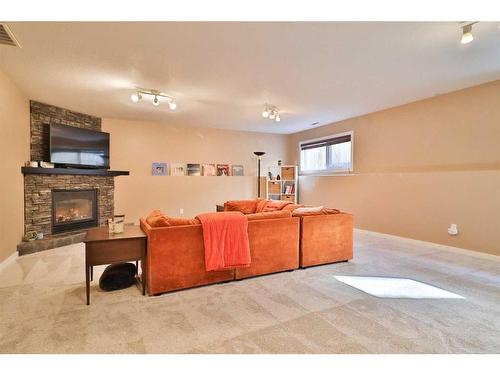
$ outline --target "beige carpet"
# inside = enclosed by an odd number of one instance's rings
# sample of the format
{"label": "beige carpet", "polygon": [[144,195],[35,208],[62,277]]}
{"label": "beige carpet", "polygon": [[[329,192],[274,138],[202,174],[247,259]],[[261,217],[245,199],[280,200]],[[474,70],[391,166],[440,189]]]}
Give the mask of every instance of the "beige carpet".
{"label": "beige carpet", "polygon": [[[500,353],[500,262],[458,254],[392,239],[383,239],[364,234],[356,236],[355,259],[350,262],[311,268],[151,297],[143,297],[136,287],[109,293],[100,292],[95,281],[92,287],[92,305],[85,306],[83,245],[75,245],[18,258],[0,273],[0,352],[5,353]],[[337,281],[333,275],[401,276],[425,282],[463,296],[464,300],[440,300],[380,299]],[[95,280],[100,276],[103,266],[95,269]]]}

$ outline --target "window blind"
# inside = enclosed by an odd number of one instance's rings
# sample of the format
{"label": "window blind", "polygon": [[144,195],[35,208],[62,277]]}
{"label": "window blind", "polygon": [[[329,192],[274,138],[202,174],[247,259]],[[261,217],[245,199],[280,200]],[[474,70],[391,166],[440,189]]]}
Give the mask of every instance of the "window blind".
{"label": "window blind", "polygon": [[301,150],[306,150],[327,146],[329,146],[341,143],[350,142],[351,140],[351,136],[350,134],[348,135],[344,135],[342,136],[325,139],[319,141],[315,141],[301,144]]}

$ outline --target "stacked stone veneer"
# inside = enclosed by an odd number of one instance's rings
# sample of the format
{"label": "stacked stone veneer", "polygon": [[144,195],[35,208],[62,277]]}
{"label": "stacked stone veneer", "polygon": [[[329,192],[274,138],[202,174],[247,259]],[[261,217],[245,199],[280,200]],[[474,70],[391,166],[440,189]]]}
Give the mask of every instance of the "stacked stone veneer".
{"label": "stacked stone veneer", "polygon": [[[33,231],[41,232],[46,235],[51,234],[52,202],[52,189],[85,189],[94,188],[98,190],[98,198],[99,224],[104,225],[108,218],[112,217],[114,212],[114,177],[89,176],[85,175],[27,174],[24,179],[25,221],[25,231]],[[96,117],[41,103],[34,101],[30,101],[31,121],[30,127],[31,139],[31,161],[49,161],[49,124],[61,124],[98,131],[101,131],[101,119]]]}
{"label": "stacked stone veneer", "polygon": [[25,192],[25,231],[32,231],[32,230],[46,234],[51,234],[52,221],[52,189],[83,189],[96,188],[97,190],[99,225],[105,225],[108,218],[112,217],[114,212],[114,181],[113,177],[105,177],[78,175],[26,175],[24,180]]}

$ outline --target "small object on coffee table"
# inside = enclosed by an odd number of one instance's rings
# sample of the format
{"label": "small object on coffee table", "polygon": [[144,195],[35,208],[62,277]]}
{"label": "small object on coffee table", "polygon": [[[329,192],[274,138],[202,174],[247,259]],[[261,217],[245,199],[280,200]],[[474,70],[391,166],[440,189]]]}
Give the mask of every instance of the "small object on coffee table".
{"label": "small object on coffee table", "polygon": [[107,291],[111,291],[123,289],[127,288],[131,286],[135,283],[136,279],[136,274],[137,270],[135,265],[131,263],[119,263],[110,265],[105,269],[99,280],[99,286],[102,290]]}
{"label": "small object on coffee table", "polygon": [[114,232],[114,226],[113,219],[109,218],[107,222],[108,226],[108,232],[109,234],[113,234]]}
{"label": "small object on coffee table", "polygon": [[123,233],[124,229],[124,227],[125,215],[114,215],[113,224],[114,222],[113,229],[114,234],[116,234]]}
{"label": "small object on coffee table", "polygon": [[147,237],[140,227],[135,225],[125,225],[123,233],[115,234],[110,234],[107,227],[95,228],[88,230],[84,240],[85,246],[85,262],[86,284],[86,304],[90,306],[90,282],[92,278],[93,270],[93,266],[120,263],[134,261],[140,261],[142,272],[140,279],[142,282],[142,292],[144,296],[146,292],[147,262]]}

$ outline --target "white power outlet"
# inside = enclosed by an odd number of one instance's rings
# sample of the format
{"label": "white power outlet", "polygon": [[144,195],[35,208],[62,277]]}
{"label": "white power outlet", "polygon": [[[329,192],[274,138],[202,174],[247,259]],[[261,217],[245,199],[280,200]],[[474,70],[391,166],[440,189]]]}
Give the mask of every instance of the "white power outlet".
{"label": "white power outlet", "polygon": [[181,215],[184,214],[184,210],[185,209],[181,208],[180,207],[179,212]]}
{"label": "white power outlet", "polygon": [[458,228],[457,224],[451,224],[449,228],[448,229],[448,233],[453,236],[456,236],[458,233]]}

